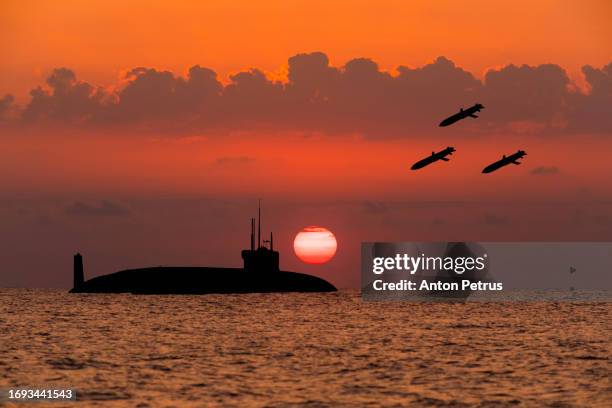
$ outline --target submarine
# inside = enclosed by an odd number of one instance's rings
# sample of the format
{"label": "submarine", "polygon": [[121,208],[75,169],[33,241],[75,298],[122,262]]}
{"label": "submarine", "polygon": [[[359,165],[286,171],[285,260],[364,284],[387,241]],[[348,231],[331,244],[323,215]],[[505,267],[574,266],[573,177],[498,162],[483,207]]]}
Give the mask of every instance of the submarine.
{"label": "submarine", "polygon": [[261,210],[259,209],[258,221],[257,244],[255,246],[255,219],[251,218],[251,232],[250,249],[242,250],[243,268],[166,266],[150,267],[124,270],[109,274],[95,277],[88,280],[84,280],[83,257],[79,252],[74,257],[74,283],[70,293],[120,293],[143,294],[233,294],[256,293],[297,292],[335,292],[338,288],[321,278],[301,273],[279,270],[279,252],[274,250],[273,236],[270,232],[270,239],[261,244]]}

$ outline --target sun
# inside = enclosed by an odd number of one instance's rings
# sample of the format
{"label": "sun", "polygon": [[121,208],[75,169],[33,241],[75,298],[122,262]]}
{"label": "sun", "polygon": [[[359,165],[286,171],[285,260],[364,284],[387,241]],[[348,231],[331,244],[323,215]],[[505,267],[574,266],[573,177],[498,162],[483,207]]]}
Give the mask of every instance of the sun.
{"label": "sun", "polygon": [[303,262],[311,264],[322,264],[331,260],[334,256],[337,250],[337,241],[335,235],[327,228],[315,226],[309,226],[300,231],[296,236],[294,240],[294,250],[297,257]]}

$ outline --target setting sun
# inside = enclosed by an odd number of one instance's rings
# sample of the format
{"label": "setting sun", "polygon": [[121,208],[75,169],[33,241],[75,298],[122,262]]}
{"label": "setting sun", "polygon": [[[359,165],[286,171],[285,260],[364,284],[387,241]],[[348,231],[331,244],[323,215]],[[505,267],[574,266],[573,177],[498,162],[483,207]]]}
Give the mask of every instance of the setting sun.
{"label": "setting sun", "polygon": [[306,263],[315,264],[321,264],[330,261],[334,256],[337,249],[337,242],[333,233],[326,228],[314,226],[310,226],[305,228],[296,235],[294,242],[294,249],[295,253],[299,259]]}

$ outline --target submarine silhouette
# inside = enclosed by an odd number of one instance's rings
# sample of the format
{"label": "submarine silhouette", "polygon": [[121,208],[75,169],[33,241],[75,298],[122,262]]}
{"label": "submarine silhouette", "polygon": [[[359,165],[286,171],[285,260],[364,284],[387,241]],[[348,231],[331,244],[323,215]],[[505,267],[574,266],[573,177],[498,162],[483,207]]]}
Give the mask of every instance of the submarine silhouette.
{"label": "submarine silhouette", "polygon": [[479,112],[485,107],[483,105],[478,103],[469,108],[465,109],[461,108],[459,112],[443,120],[439,125],[441,127],[445,127],[451,125],[460,120],[467,118],[467,117],[478,118],[474,113]]}
{"label": "submarine silhouette", "polygon": [[450,161],[445,156],[451,155],[455,152],[455,148],[450,146],[445,149],[441,150],[442,151],[436,153],[432,151],[431,155],[415,163],[411,168],[413,170],[417,170],[422,168],[428,165],[440,160],[445,161]]}
{"label": "submarine silhouette", "polygon": [[497,170],[502,167],[511,164],[519,165],[521,163],[516,160],[524,157],[526,154],[526,152],[522,150],[518,150],[517,152],[507,157],[503,154],[503,158],[491,164],[483,169],[481,173],[490,173]]}
{"label": "submarine silhouette", "polygon": [[200,267],[172,267],[160,266],[125,270],[84,280],[83,263],[82,255],[78,253],[74,256],[74,287],[69,291],[73,293],[122,293],[145,294],[209,294],[289,292],[332,292],[338,290],[332,284],[321,278],[305,274],[279,270],[279,252],[274,250],[272,233],[270,233],[270,240],[261,245],[261,213],[259,209],[257,248],[255,248],[255,219],[251,218],[251,237],[250,248],[241,252],[244,268]]}

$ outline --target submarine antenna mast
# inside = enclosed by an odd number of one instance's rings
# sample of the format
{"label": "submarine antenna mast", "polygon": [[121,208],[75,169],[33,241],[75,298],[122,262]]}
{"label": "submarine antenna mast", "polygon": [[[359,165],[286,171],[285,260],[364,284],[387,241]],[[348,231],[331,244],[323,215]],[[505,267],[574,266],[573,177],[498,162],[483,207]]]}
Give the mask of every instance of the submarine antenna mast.
{"label": "submarine antenna mast", "polygon": [[258,246],[257,244],[258,250],[261,246],[261,200],[259,200],[258,205]]}
{"label": "submarine antenna mast", "polygon": [[253,218],[251,218],[251,227],[250,244],[251,250],[254,250],[254,243],[255,235],[254,237],[255,231],[255,219]]}
{"label": "submarine antenna mast", "polygon": [[73,258],[74,262],[73,271],[73,288],[78,289],[82,286],[84,282],[83,260],[81,254],[77,252]]}

